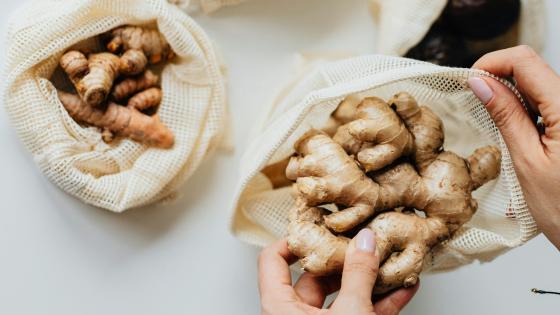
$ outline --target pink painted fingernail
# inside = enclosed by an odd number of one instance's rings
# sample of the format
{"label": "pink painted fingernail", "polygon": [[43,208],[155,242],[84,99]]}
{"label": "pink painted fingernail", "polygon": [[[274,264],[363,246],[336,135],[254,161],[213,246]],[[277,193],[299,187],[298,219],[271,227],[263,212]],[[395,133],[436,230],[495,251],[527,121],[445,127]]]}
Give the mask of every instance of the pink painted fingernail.
{"label": "pink painted fingernail", "polygon": [[356,248],[362,251],[373,253],[375,249],[375,236],[374,232],[370,229],[362,229],[358,234],[356,237]]}
{"label": "pink painted fingernail", "polygon": [[492,90],[486,82],[482,79],[478,77],[473,77],[468,79],[467,83],[474,93],[484,104],[488,104],[493,97],[493,93],[494,94]]}

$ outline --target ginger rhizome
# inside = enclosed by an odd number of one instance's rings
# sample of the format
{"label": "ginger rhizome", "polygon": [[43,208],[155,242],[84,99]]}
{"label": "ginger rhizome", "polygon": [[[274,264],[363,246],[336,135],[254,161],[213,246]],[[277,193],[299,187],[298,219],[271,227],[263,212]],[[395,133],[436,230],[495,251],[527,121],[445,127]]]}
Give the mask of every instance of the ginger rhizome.
{"label": "ginger rhizome", "polygon": [[[355,155],[358,160],[367,172],[377,170],[393,162],[402,155],[407,155],[412,151],[413,145],[413,140],[412,136],[396,113],[381,99],[374,97],[370,97],[363,100],[355,109],[354,120],[340,127],[333,138],[338,143],[350,154]],[[338,117],[342,116],[339,110]]]}
{"label": "ginger rhizome", "polygon": [[156,113],[163,98],[163,92],[158,83],[160,78],[147,68],[149,64],[154,64],[172,58],[174,54],[164,37],[157,30],[138,26],[122,26],[109,32],[110,41],[107,46],[110,52],[98,52],[86,54],[77,50],[71,50],[63,54],[60,60],[60,65],[76,89],[77,95],[59,92],[59,98],[70,115],[78,122],[100,128],[102,139],[106,142],[111,142],[115,136],[126,137],[145,144],[162,148],[170,148],[174,142],[174,136],[168,128],[162,124]]}
{"label": "ginger rhizome", "polygon": [[61,102],[70,115],[74,120],[104,129],[104,132],[110,132],[110,135],[105,134],[104,136],[110,137],[111,135],[124,136],[145,144],[161,148],[169,148],[173,146],[174,140],[173,134],[159,119],[157,115],[151,116],[146,115],[135,109],[123,106],[110,102],[105,110],[99,109],[85,103],[76,95],[60,91],[59,90],[58,95]]}
{"label": "ginger rhizome", "polygon": [[174,57],[174,53],[166,39],[158,30],[140,26],[134,26],[129,25],[125,26],[119,27],[109,32],[110,40],[106,47],[110,52],[117,53],[121,51],[138,50],[143,52],[151,64],[156,64],[162,61],[168,60]]}
{"label": "ginger rhizome", "polygon": [[[419,106],[413,97],[407,93],[399,93],[386,103],[376,98],[367,98],[355,107],[353,120],[335,118],[344,123],[332,138],[322,132],[312,131],[304,135],[295,145],[296,156],[292,157],[286,169],[286,177],[295,181],[296,205],[289,214],[288,241],[290,250],[300,258],[304,269],[318,275],[323,275],[341,272],[344,259],[344,252],[352,232],[358,227],[366,225],[376,232],[377,252],[382,262],[374,291],[381,293],[403,286],[407,287],[415,284],[422,269],[425,256],[435,246],[447,239],[472,217],[478,207],[471,192],[499,175],[501,155],[497,147],[487,146],[476,150],[466,160],[452,152],[443,150],[444,135],[442,121],[429,108]],[[360,152],[390,145],[391,149],[382,149],[364,158]],[[336,205],[338,211],[325,210],[330,203]],[[416,214],[413,209],[425,212],[425,218]],[[347,111],[344,117],[350,117]],[[406,209],[399,213],[397,209]]]}

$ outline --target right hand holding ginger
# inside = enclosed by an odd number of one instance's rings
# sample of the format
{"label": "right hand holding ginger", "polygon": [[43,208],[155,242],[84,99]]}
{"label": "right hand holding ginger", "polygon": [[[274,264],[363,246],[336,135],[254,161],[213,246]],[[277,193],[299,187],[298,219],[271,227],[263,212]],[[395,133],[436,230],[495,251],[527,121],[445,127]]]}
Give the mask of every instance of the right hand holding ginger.
{"label": "right hand holding ginger", "polygon": [[546,62],[528,46],[520,46],[489,53],[474,63],[473,68],[481,69],[502,77],[512,76],[517,81],[517,87],[526,97],[532,110],[543,118],[544,132],[539,133],[537,126],[515,95],[505,86],[492,78],[471,78],[468,82],[472,90],[485,105],[501,133],[512,157],[514,167],[530,211],[540,229],[555,246],[560,250],[560,78]]}

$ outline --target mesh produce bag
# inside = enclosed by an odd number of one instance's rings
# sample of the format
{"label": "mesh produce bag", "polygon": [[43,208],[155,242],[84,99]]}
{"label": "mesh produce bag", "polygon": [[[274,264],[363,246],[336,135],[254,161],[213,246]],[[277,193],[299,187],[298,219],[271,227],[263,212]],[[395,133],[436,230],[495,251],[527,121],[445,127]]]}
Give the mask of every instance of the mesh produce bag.
{"label": "mesh produce bag", "polygon": [[198,9],[202,10],[205,13],[211,13],[220,9],[225,6],[236,5],[246,0],[169,0],[169,2],[176,4],[184,10],[190,11],[194,11]]}
{"label": "mesh produce bag", "polygon": [[[470,77],[490,74],[475,70],[442,67],[427,63],[398,57],[378,56],[366,56],[334,62],[324,62],[308,69],[273,106],[263,126],[241,160],[240,178],[235,197],[231,226],[234,235],[246,242],[260,246],[264,246],[285,235],[288,222],[287,213],[294,204],[291,187],[274,189],[269,179],[260,171],[266,166],[282,160],[294,153],[293,143],[309,129],[324,129],[328,124],[330,115],[342,100],[349,96],[359,99],[368,96],[376,96],[387,99],[399,91],[408,91],[423,105],[429,106],[442,118],[445,128],[445,148],[466,157],[475,149],[491,143],[501,149],[503,157],[500,178],[485,185],[473,193],[480,207],[474,217],[449,240],[433,249],[432,254],[426,260],[425,270],[435,271],[453,268],[476,260],[487,261],[508,249],[521,245],[536,235],[537,228],[529,212],[513,168],[511,158],[500,134],[483,105],[467,86],[466,80]],[[511,89],[517,93],[513,87],[504,81]]]}
{"label": "mesh produce bag", "polygon": [[[377,45],[377,52],[382,54],[403,56],[411,48],[420,42],[427,33],[432,25],[438,19],[449,0],[369,0],[372,13],[376,23]],[[545,9],[543,0],[521,0],[521,11],[518,23],[512,30],[496,41],[489,41],[476,44],[483,47],[487,50],[494,50],[508,46],[514,46],[520,44],[531,45],[535,50],[539,51],[543,48],[545,36]]]}
{"label": "mesh produce bag", "polygon": [[[40,0],[29,3],[16,12],[11,21],[8,33],[7,66],[5,78],[5,106],[12,123],[23,142],[31,152],[40,168],[52,181],[65,191],[92,205],[119,212],[160,200],[169,196],[190,176],[208,154],[221,143],[226,117],[224,81],[212,46],[203,30],[190,18],[175,6],[163,0],[86,0],[76,1]],[[158,113],[163,123],[171,129],[175,137],[175,146],[171,149],[165,150],[150,148],[128,139],[109,145],[104,143],[97,128],[80,126],[68,114],[58,99],[54,83],[64,84],[55,71],[61,56],[68,48],[76,44],[81,47],[95,48],[95,36],[124,24],[141,25],[152,22],[166,38],[177,55],[161,72],[163,99]]]}

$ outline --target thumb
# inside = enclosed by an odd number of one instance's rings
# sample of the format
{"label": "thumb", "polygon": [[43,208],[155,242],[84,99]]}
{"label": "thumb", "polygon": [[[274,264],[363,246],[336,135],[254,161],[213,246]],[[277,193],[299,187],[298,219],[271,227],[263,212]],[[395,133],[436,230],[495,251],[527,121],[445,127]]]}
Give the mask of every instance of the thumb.
{"label": "thumb", "polygon": [[481,101],[485,106],[500,132],[509,150],[513,156],[522,156],[524,152],[533,152],[527,150],[534,150],[540,142],[538,132],[529,115],[517,97],[506,86],[491,78],[486,78],[475,77],[468,79],[468,84],[474,93]]}
{"label": "thumb", "polygon": [[367,303],[371,305],[371,299],[373,288],[375,284],[379,266],[379,261],[375,247],[375,237],[374,232],[370,229],[362,229],[350,243],[347,249],[346,253],[341,282],[341,288],[337,300],[341,300],[346,302],[353,301],[360,303]]}

